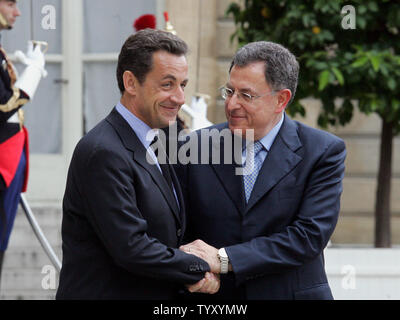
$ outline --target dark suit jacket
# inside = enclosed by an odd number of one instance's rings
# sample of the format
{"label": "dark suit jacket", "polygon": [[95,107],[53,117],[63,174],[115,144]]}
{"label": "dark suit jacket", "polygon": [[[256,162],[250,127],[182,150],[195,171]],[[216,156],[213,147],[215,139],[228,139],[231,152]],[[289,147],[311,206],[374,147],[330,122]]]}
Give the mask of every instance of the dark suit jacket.
{"label": "dark suit jacket", "polygon": [[[201,239],[217,248],[225,247],[235,272],[222,277],[221,289],[218,295],[208,298],[281,299],[331,299],[332,297],[325,273],[323,251],[334,230],[338,218],[342,188],[342,179],[344,175],[345,146],[342,140],[326,132],[308,127],[285,116],[284,122],[264,162],[247,205],[245,201],[242,175],[235,175],[235,164],[215,164],[209,165],[189,164],[178,167],[178,175],[183,187],[188,214],[187,241]],[[220,149],[222,162],[223,160],[224,140],[211,144],[210,152]],[[198,160],[201,156],[201,137],[198,132]],[[211,128],[221,130],[228,127],[226,123]]]}
{"label": "dark suit jacket", "polygon": [[181,191],[175,174],[173,174],[177,196],[182,210],[179,210],[171,190],[156,165],[150,165],[146,160],[146,150],[132,129],[119,113],[114,109],[106,119],[101,122],[78,143],[70,165],[63,205],[62,239],[63,243],[63,262],[56,299],[173,299],[181,285],[194,283],[201,279],[209,268],[206,262],[192,255],[185,254],[176,248],[180,245],[185,229],[185,214]]}

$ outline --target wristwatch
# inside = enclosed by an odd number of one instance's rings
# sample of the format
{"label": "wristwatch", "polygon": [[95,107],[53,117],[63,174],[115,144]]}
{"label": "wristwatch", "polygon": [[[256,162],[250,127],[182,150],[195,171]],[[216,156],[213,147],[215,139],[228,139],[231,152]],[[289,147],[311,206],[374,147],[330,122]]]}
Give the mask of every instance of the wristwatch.
{"label": "wristwatch", "polygon": [[220,248],[218,251],[218,257],[220,261],[221,267],[220,273],[223,274],[224,274],[228,273],[229,259],[229,258],[226,252],[225,248]]}

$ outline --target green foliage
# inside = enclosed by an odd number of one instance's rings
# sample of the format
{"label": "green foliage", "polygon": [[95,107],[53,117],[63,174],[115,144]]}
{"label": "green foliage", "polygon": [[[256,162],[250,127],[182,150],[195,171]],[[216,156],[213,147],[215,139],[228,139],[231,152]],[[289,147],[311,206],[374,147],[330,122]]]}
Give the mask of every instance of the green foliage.
{"label": "green foliage", "polygon": [[[400,0],[356,0],[350,1],[336,0],[332,1],[316,0],[244,0],[242,5],[233,2],[227,10],[227,14],[233,15],[237,31],[232,35],[232,39],[236,38],[241,46],[249,42],[262,40],[280,43],[296,55],[300,64],[300,74],[298,90],[294,101],[287,110],[292,115],[298,114],[305,115],[305,108],[300,101],[306,97],[314,97],[322,101],[323,106],[319,119],[319,125],[325,127],[338,124],[344,125],[352,119],[354,108],[357,104],[360,111],[367,114],[376,113],[386,122],[394,122],[394,135],[400,132]],[[344,29],[341,24],[349,17],[349,11],[340,13],[345,5],[352,5],[355,9],[355,29]]]}

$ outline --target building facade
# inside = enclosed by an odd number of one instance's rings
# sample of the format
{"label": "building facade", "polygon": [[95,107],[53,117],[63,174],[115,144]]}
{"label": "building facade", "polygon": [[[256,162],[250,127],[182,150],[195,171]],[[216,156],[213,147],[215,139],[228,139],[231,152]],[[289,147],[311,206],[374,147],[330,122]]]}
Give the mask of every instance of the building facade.
{"label": "building facade", "polygon": [[[189,62],[189,84],[186,90],[187,105],[196,92],[210,95],[208,118],[215,123],[225,121],[223,102],[218,96],[218,88],[226,82],[230,60],[238,46],[229,39],[234,31],[234,21],[224,14],[231,0],[116,0],[35,0],[32,5],[27,1],[20,1],[22,16],[12,31],[3,33],[3,45],[11,56],[15,50],[24,48],[33,33],[35,39],[49,41],[49,50],[46,56],[49,76],[42,81],[33,102],[26,106],[26,124],[31,134],[31,160],[29,188],[26,197],[33,205],[50,203],[54,206],[61,206],[69,162],[74,148],[80,137],[111,111],[119,97],[115,74],[118,53],[125,39],[134,31],[132,25],[134,20],[145,13],[156,14],[158,28],[164,28],[163,12],[168,10],[171,21],[180,37],[184,39],[190,47]],[[340,219],[332,240],[333,244],[372,244],[374,231],[374,212],[379,150],[380,119],[374,115],[369,117],[357,113],[352,122],[344,128],[330,128],[332,132],[345,140],[348,150]],[[400,243],[400,139],[396,138],[394,143],[392,193],[392,237],[394,246]],[[320,106],[318,101],[309,99],[307,103],[307,117],[299,120],[315,127]]]}

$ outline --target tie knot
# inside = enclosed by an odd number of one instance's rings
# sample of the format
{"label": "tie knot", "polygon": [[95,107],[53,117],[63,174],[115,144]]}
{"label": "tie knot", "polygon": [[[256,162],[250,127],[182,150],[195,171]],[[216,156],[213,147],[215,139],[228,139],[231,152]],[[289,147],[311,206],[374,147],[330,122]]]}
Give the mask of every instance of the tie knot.
{"label": "tie knot", "polygon": [[254,155],[257,155],[263,148],[263,144],[259,141],[255,141],[254,144]]}

